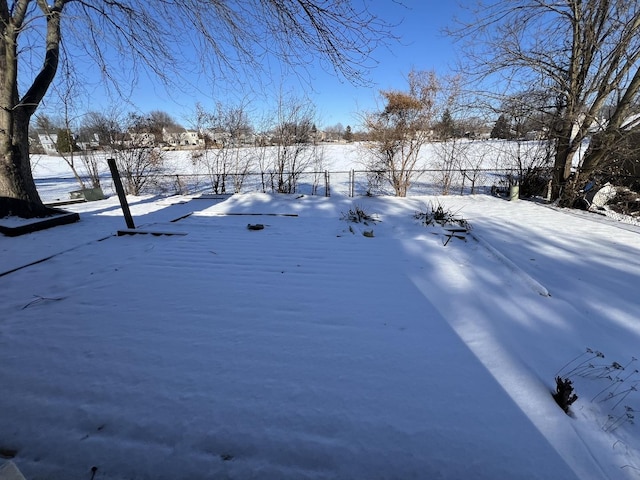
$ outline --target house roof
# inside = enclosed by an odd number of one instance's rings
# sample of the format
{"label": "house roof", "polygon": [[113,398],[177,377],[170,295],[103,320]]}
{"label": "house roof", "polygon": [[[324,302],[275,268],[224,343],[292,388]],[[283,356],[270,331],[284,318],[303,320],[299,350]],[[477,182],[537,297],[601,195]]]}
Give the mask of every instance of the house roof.
{"label": "house roof", "polygon": [[166,127],[163,127],[163,133],[168,134],[174,134],[183,133],[187,131],[184,127],[176,126],[170,126]]}

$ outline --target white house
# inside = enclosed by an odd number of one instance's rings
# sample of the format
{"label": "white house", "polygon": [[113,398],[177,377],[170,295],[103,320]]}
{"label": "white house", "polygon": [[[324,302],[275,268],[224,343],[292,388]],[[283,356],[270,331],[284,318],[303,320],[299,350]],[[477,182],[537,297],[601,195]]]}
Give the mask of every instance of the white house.
{"label": "white house", "polygon": [[46,154],[57,154],[57,143],[58,137],[56,133],[42,132],[37,132],[38,139],[43,149]]}
{"label": "white house", "polygon": [[163,127],[163,142],[173,147],[186,146],[194,146],[202,144],[202,139],[199,138],[198,132],[191,130],[187,130],[182,127]]}
{"label": "white house", "polygon": [[197,131],[191,130],[185,130],[182,134],[182,140],[184,145],[189,145],[191,146],[200,145],[204,143],[203,139],[201,139]]}

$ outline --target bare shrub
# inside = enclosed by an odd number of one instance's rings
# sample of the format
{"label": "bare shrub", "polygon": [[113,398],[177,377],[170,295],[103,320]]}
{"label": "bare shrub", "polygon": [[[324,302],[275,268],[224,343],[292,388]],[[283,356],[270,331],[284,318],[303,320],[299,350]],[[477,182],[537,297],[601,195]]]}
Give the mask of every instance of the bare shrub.
{"label": "bare shrub", "polygon": [[425,206],[425,210],[414,213],[414,218],[420,221],[420,223],[426,226],[432,226],[437,224],[441,226],[454,225],[464,228],[468,230],[471,226],[466,219],[458,215],[458,213],[445,208],[441,203],[437,202],[436,204],[431,203]]}
{"label": "bare shrub", "polygon": [[348,212],[342,214],[342,220],[353,223],[362,223],[366,225],[370,222],[374,223],[378,221],[375,217],[369,214],[361,207],[355,204]]}
{"label": "bare shrub", "polygon": [[430,137],[429,127],[432,120],[436,94],[439,87],[435,72],[411,71],[408,77],[409,91],[381,91],[385,104],[382,110],[365,115],[365,124],[368,131],[370,140],[368,144],[369,159],[367,171],[382,172],[393,189],[396,196],[405,197],[408,190],[418,175],[416,167],[421,149]]}
{"label": "bare shrub", "polygon": [[136,195],[140,195],[147,187],[156,186],[163,171],[164,158],[162,150],[156,147],[131,147],[114,150],[114,153],[120,174],[127,194]]}

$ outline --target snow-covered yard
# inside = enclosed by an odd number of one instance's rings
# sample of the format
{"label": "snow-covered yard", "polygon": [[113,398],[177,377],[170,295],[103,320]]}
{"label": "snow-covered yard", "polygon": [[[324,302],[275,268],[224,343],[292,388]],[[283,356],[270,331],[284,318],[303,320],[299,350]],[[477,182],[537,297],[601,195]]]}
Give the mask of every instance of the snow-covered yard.
{"label": "snow-covered yard", "polygon": [[[114,236],[125,224],[116,198],[67,207],[81,214],[81,222],[14,238],[0,237],[0,448],[29,479],[302,479],[615,479],[640,477],[640,434],[631,417],[640,406],[636,357],[640,352],[637,286],[640,280],[640,228],[596,216],[563,211],[528,202],[509,202],[489,196],[392,198],[303,197],[254,193],[229,197],[129,198],[138,228],[187,234]],[[465,241],[454,237],[445,247],[442,230],[419,224],[413,214],[438,203],[468,220],[473,228]],[[557,372],[570,374],[579,398],[566,416],[551,397]],[[380,220],[367,226],[345,222],[342,216],[356,206]],[[264,230],[252,231],[247,224],[265,224]],[[23,268],[19,267],[53,255],[52,259]],[[626,370],[604,369],[616,361]],[[373,238],[361,235],[373,229]]]}
{"label": "snow-covered yard", "polygon": [[[442,143],[427,143],[421,150],[409,190],[409,196],[441,194],[447,177],[448,193],[488,193],[493,185],[505,187],[506,175],[515,171],[516,159],[532,165],[540,154],[540,142],[528,142],[524,145],[500,140],[470,141],[455,142],[457,162],[446,166],[443,157],[450,161],[453,146],[444,147]],[[225,171],[225,192],[233,193],[237,187],[242,193],[272,190],[272,173],[279,169],[273,165],[279,150],[275,147],[259,148],[244,147],[228,157],[245,159],[249,166],[248,172],[237,176],[228,172],[245,171],[231,163],[223,167],[216,162],[216,150],[186,150],[162,152],[163,163],[160,171],[150,175],[145,193],[184,194],[212,193],[216,182],[216,193],[222,192],[220,185],[222,176],[219,172]],[[310,150],[300,162],[303,166],[296,176],[297,193],[324,195],[327,187],[334,194],[348,195],[353,190],[356,195],[375,194],[393,194],[393,188],[385,181],[378,181],[369,171],[365,144],[352,143],[348,144],[322,144]],[[33,155],[31,159],[38,190],[43,201],[50,202],[69,199],[69,193],[80,188],[69,167],[60,156]],[[115,193],[106,160],[111,155],[105,152],[95,152],[103,191],[110,196]],[[86,178],[87,173],[79,157],[74,160],[79,175]]]}

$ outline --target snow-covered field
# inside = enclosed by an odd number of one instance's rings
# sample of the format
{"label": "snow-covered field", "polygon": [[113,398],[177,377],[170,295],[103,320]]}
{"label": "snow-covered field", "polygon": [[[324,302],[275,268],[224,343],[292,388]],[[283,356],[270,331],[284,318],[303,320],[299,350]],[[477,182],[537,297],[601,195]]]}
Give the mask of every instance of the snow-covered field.
{"label": "snow-covered field", "polygon": [[[640,331],[637,286],[640,281],[640,228],[603,217],[481,195],[406,198],[250,194],[212,197],[129,197],[138,229],[186,234],[114,236],[124,225],[117,198],[65,207],[81,214],[81,222],[14,238],[0,237],[0,456],[10,457],[28,479],[359,479],[640,479],[640,434],[633,418],[640,405],[638,362]],[[465,240],[452,238],[446,246],[442,228],[422,226],[413,216],[439,204],[469,221],[473,228]],[[556,374],[569,376],[579,397],[567,416],[551,397]],[[368,225],[345,222],[343,215],[358,207],[379,220]],[[252,231],[246,225],[260,223],[265,229]]]}
{"label": "snow-covered field", "polygon": [[[542,155],[543,145],[538,142],[476,141],[456,140],[456,142],[425,144],[415,168],[422,173],[416,174],[409,195],[442,194],[444,170],[449,175],[450,193],[471,193],[472,179],[475,183],[474,193],[489,191],[492,185],[500,184],[505,174],[516,169],[517,161]],[[312,162],[310,154],[304,157],[309,163],[305,169],[305,173],[300,176],[296,193],[311,194],[315,190],[316,194],[324,195],[326,186],[323,172],[330,172],[329,187],[331,192],[346,195],[353,189],[357,195],[363,195],[372,187],[368,178],[365,149],[362,144],[323,144],[318,147]],[[156,180],[164,194],[204,193],[212,191],[212,181],[209,172],[213,167],[216,150],[211,150],[205,160],[201,150],[165,151],[163,173]],[[50,202],[69,199],[69,193],[80,188],[73,176],[70,168],[58,156],[32,155],[32,167],[43,202]],[[258,159],[275,155],[276,147],[264,149],[240,148],[239,158],[250,159],[249,173],[244,180],[241,192],[264,191],[262,182],[268,182],[269,175],[262,176]],[[95,153],[99,159],[103,190],[108,194],[115,193],[104,153]],[[394,193],[389,186],[382,184],[371,189],[375,194]],[[84,175],[81,159],[77,154],[74,160],[80,175]],[[227,192],[234,192],[233,175],[227,181]],[[237,170],[232,161],[225,160],[230,163],[224,169],[228,172]],[[350,185],[350,173],[353,169],[354,180]],[[266,161],[265,171],[273,170]],[[455,162],[449,161],[455,150]],[[194,161],[193,154],[200,159]]]}

